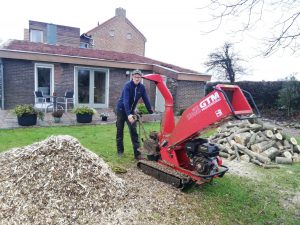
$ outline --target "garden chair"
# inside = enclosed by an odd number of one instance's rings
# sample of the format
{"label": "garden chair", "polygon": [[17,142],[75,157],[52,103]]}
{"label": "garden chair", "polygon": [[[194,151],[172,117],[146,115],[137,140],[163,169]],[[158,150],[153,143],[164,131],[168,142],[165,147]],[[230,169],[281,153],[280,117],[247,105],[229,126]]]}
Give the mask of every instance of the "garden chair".
{"label": "garden chair", "polygon": [[47,98],[45,97],[41,91],[34,91],[35,99],[35,107],[44,109],[46,113],[47,107]]}
{"label": "garden chair", "polygon": [[64,106],[65,112],[67,112],[68,103],[69,104],[74,104],[74,92],[72,91],[66,91],[64,97],[57,97],[57,104],[63,104]]}

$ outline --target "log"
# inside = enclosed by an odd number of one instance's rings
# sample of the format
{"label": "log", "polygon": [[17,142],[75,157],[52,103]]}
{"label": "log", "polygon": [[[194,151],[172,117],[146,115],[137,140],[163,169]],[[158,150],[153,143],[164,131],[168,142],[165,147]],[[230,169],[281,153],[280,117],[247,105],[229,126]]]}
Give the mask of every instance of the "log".
{"label": "log", "polygon": [[279,165],[273,164],[264,164],[263,167],[265,169],[279,168],[278,169],[281,167]]}
{"label": "log", "polygon": [[248,120],[245,120],[241,122],[238,124],[238,127],[243,128],[249,127],[251,124]]}
{"label": "log", "polygon": [[253,158],[254,159],[250,159],[250,163],[251,162],[257,165],[262,166],[264,166],[262,165],[264,164],[259,161]]}
{"label": "log", "polygon": [[265,136],[269,138],[273,138],[274,135],[272,130],[266,130],[263,132]]}
{"label": "log", "polygon": [[260,153],[264,151],[266,149],[272,147],[272,146],[269,147],[270,142],[268,141],[264,141],[264,142],[253,144],[255,145],[251,145],[251,150],[255,152]]}
{"label": "log", "polygon": [[249,140],[248,144],[247,145],[248,148],[250,148],[253,143],[254,145],[257,135],[257,133],[253,133]]}
{"label": "log", "polygon": [[[237,143],[231,143],[237,146],[240,150],[242,152],[250,156],[250,158],[257,158],[260,162],[265,163],[269,163],[271,160],[267,157],[261,155],[255,152],[253,152],[245,147],[246,146],[243,146]],[[234,142],[233,140],[232,142]]]}
{"label": "log", "polygon": [[251,130],[250,128],[242,128],[237,130],[233,133],[237,134],[247,132]]}
{"label": "log", "polygon": [[230,148],[225,145],[221,145],[217,144],[217,145],[220,150],[220,152],[230,153],[229,150],[232,151]]}
{"label": "log", "polygon": [[290,141],[293,145],[297,145],[298,144],[296,139],[293,137],[292,137],[289,139]]}
{"label": "log", "polygon": [[293,150],[295,151],[293,152],[300,153],[300,145],[295,145]]}
{"label": "log", "polygon": [[288,140],[284,140],[283,143],[284,146],[287,147],[291,147],[291,146]]}
{"label": "log", "polygon": [[229,158],[229,154],[224,152],[219,152],[219,155],[224,158]]}
{"label": "log", "polygon": [[277,141],[275,144],[276,147],[281,150],[282,149],[285,147],[280,143],[282,142]]}
{"label": "log", "polygon": [[282,140],[283,138],[284,137],[280,134],[282,133],[275,133],[272,139],[277,140]]}
{"label": "log", "polygon": [[236,154],[237,161],[240,161],[240,155],[239,155],[237,146],[234,146],[235,156]]}
{"label": "log", "polygon": [[296,157],[298,158],[293,157],[293,163],[299,163],[300,161],[300,157]]}
{"label": "log", "polygon": [[232,155],[227,159],[231,161],[236,158],[236,155]]}
{"label": "log", "polygon": [[258,132],[257,133],[258,140],[267,140],[265,141],[270,140],[260,131]]}
{"label": "log", "polygon": [[253,162],[253,163],[263,167],[263,168],[267,169],[276,168],[281,168],[277,165],[271,164],[264,164],[255,159],[251,159],[250,161]]}
{"label": "log", "polygon": [[276,142],[274,140],[272,141],[271,141],[267,144],[263,146],[262,145],[262,150],[265,151],[267,149],[272,147],[272,145],[273,147]]}
{"label": "log", "polygon": [[250,124],[249,127],[251,130],[256,131],[261,130],[262,129],[262,125],[258,124]]}
{"label": "log", "polygon": [[298,153],[294,153],[292,159],[294,163],[299,162],[300,162],[300,158]]}
{"label": "log", "polygon": [[225,128],[229,129],[230,128],[236,127],[238,125],[231,122],[228,122],[225,126]]}
{"label": "log", "polygon": [[281,164],[292,164],[292,162],[293,162],[291,158],[280,157],[276,157],[275,160],[276,163]]}
{"label": "log", "polygon": [[292,159],[292,154],[288,151],[284,151],[283,154],[284,157],[287,158]]}
{"label": "log", "polygon": [[262,155],[263,155],[271,159],[271,160],[275,159],[275,158],[280,152],[280,150],[274,147],[270,147],[272,148],[269,148],[263,152],[262,151]]}
{"label": "log", "polygon": [[238,143],[244,145],[244,146],[249,142],[251,135],[249,132],[245,132],[243,133],[239,133],[234,135],[234,140]]}
{"label": "log", "polygon": [[246,154],[242,155],[241,154],[240,159],[247,162],[250,162],[250,157]]}
{"label": "log", "polygon": [[272,131],[282,130],[282,128],[276,127],[272,125],[264,123],[264,122],[258,119],[257,122],[258,124],[262,125],[262,129],[265,130],[274,130]]}

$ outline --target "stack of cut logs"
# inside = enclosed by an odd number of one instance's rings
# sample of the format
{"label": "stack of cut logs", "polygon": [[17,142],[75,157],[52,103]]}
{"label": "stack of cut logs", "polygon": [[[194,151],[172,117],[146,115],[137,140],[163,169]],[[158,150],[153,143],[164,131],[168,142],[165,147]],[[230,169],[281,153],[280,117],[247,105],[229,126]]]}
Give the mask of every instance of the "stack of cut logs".
{"label": "stack of cut logs", "polygon": [[227,159],[232,160],[234,159],[248,161],[266,168],[277,168],[279,164],[291,164],[296,162],[300,162],[300,147],[294,137],[289,137],[285,134],[282,133],[282,129],[265,123],[259,120],[251,121],[246,120],[238,123],[234,123],[230,122],[221,127],[218,128],[218,133],[209,138],[210,142],[217,144],[220,149],[220,156]]}

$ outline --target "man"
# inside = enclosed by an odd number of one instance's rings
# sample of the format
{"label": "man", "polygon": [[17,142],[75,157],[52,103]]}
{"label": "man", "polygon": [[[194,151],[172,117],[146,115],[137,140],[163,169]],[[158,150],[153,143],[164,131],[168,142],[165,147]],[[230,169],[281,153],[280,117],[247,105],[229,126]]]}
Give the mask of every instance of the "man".
{"label": "man", "polygon": [[149,113],[152,114],[153,112],[146,92],[145,87],[141,82],[142,77],[143,73],[139,70],[135,70],[131,73],[132,79],[125,84],[120,97],[117,104],[116,108],[117,120],[116,124],[117,130],[116,138],[117,146],[117,152],[120,157],[123,155],[124,151],[123,135],[125,121],[127,123],[130,133],[132,143],[134,152],[135,159],[140,159],[140,153],[138,150],[140,144],[137,132],[136,125],[133,115],[137,104],[140,98],[142,98]]}

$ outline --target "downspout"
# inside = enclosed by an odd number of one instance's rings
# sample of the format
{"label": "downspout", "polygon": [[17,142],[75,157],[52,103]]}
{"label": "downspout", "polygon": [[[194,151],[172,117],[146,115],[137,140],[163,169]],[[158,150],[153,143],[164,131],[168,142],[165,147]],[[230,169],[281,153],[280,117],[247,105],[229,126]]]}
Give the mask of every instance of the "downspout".
{"label": "downspout", "polygon": [[3,69],[3,65],[1,57],[0,60],[0,90],[1,100],[0,98],[1,102],[0,109],[4,110],[4,80]]}

